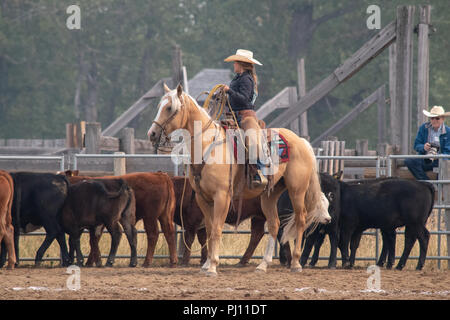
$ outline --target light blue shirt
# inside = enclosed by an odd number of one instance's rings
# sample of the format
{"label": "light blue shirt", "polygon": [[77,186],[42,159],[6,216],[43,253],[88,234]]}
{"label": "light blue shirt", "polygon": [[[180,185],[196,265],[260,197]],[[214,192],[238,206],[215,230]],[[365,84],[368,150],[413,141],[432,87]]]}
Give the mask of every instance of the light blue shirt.
{"label": "light blue shirt", "polygon": [[444,124],[443,124],[437,129],[439,130],[434,130],[434,128],[430,127],[429,133],[428,140],[429,143],[435,146],[439,146],[440,148],[440,143],[439,138],[442,133],[443,135]]}

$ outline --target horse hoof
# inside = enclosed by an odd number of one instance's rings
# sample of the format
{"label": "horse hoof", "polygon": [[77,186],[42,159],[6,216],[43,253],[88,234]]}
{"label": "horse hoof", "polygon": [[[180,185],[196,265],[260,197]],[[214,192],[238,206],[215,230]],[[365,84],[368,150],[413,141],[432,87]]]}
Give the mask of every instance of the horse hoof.
{"label": "horse hoof", "polygon": [[240,262],[239,262],[235,264],[235,267],[242,268],[246,266],[248,264],[244,264]]}
{"label": "horse hoof", "polygon": [[217,272],[207,271],[205,273],[206,276],[211,277],[215,277],[217,276]]}
{"label": "horse hoof", "polygon": [[302,272],[302,268],[300,267],[293,267],[295,268],[291,268],[290,271],[295,273]]}
{"label": "horse hoof", "polygon": [[263,267],[259,267],[259,265],[255,270],[255,272],[262,273],[266,273],[266,271],[267,269]]}

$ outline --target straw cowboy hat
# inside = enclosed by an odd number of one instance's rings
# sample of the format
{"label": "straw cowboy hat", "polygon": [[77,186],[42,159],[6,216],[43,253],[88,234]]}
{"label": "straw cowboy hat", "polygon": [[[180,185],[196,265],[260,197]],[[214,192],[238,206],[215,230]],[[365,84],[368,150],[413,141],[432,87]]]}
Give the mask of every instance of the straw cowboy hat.
{"label": "straw cowboy hat", "polygon": [[262,65],[259,61],[253,58],[253,52],[248,50],[240,49],[239,48],[236,52],[236,54],[230,56],[223,60],[227,62],[234,61],[240,61],[249,63],[253,64]]}
{"label": "straw cowboy hat", "polygon": [[443,117],[450,116],[450,112],[445,112],[444,108],[441,106],[433,106],[429,113],[427,110],[423,110],[424,115],[431,118],[436,117]]}

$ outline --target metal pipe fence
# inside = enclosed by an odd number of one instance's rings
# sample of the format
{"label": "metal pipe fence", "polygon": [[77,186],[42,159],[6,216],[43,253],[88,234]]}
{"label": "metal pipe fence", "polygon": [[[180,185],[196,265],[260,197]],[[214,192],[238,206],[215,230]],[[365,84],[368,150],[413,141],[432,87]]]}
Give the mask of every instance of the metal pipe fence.
{"label": "metal pipe fence", "polygon": [[[391,155],[386,157],[376,156],[320,156],[316,156],[318,162],[323,159],[332,160],[343,160],[376,161],[376,177],[380,177],[381,175],[392,176],[392,162],[397,159],[416,158],[448,158],[448,155],[422,156],[424,155]],[[437,230],[430,231],[431,235],[437,236],[437,256],[426,256],[430,260],[437,260],[438,268],[441,268],[441,262],[446,260],[450,262],[450,256],[442,254],[441,239],[442,236],[450,236],[450,231],[443,230],[441,226],[442,214],[442,210],[450,209],[450,206],[442,202],[442,189],[444,184],[450,183],[450,180],[426,180],[438,186],[438,199],[433,208],[438,210],[438,217]],[[83,158],[87,159],[94,158],[145,158],[150,160],[157,158],[172,158],[172,155],[126,154],[74,154],[72,159],[73,169],[78,169],[78,159]],[[355,260],[362,261],[377,261],[379,256],[380,248],[380,233],[377,228],[375,231],[367,231],[363,233],[363,236],[375,237],[375,241],[374,252],[372,256],[358,256]],[[4,156],[0,156],[0,159],[41,160],[59,160],[60,164],[59,171],[64,171],[64,157]],[[224,230],[222,233],[228,236],[235,234],[250,234],[251,230]],[[174,161],[174,175],[181,174],[179,167],[183,161]],[[183,231],[176,226],[177,244],[177,250]],[[221,259],[239,259],[243,256],[235,255],[221,255]],[[46,232],[32,232],[21,236],[45,236]],[[167,259],[170,257],[164,254],[154,255],[154,259]],[[43,261],[59,261],[59,257],[45,257]],[[279,260],[279,246],[277,243],[274,258]],[[129,255],[117,255],[116,259],[130,259]],[[19,261],[34,261],[33,257],[22,257]],[[326,260],[330,257],[324,256],[319,256],[319,260]],[[262,259],[262,256],[253,256],[252,259]],[[397,231],[397,235],[404,235],[404,231]],[[193,254],[190,258],[198,258],[201,256]],[[418,256],[410,256],[409,259],[418,259]],[[139,235],[146,232],[143,230],[138,230]],[[439,172],[438,177],[441,177],[441,169],[439,165]],[[138,258],[146,258],[139,254]],[[396,256],[397,260],[401,256]],[[102,256],[103,259],[108,256]]]}

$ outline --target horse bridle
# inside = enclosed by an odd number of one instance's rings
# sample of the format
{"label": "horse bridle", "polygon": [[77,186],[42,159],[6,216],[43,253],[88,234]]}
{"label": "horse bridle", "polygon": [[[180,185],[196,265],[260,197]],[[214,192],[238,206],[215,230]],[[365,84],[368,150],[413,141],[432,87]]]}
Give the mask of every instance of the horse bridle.
{"label": "horse bridle", "polygon": [[[154,144],[155,148],[158,150],[161,143],[161,138],[163,134],[164,134],[166,138],[164,142],[164,143],[169,141],[169,139],[168,135],[166,131],[166,127],[173,119],[178,113],[180,109],[183,109],[183,114],[185,111],[184,96],[182,101],[180,98],[181,105],[179,110],[178,108],[170,117],[169,117],[161,124],[155,120],[151,122],[157,125],[157,126],[161,128],[161,133],[158,139],[158,142]],[[202,129],[202,133],[203,133],[208,129],[210,125],[213,121],[213,119],[210,119],[208,123]],[[191,140],[195,138],[191,137]]]}
{"label": "horse bridle", "polygon": [[[168,142],[170,140],[166,131],[166,127],[173,119],[177,114],[178,114],[179,110],[178,108],[176,111],[161,124],[155,120],[154,120],[151,122],[157,125],[157,126],[161,128],[161,132],[159,136],[158,140],[154,145],[156,150],[159,150],[159,147],[161,143],[161,138],[164,133],[165,139],[164,143]],[[183,98],[183,104],[182,102],[180,108],[184,108],[184,100]],[[181,103],[181,98],[180,101]]]}

